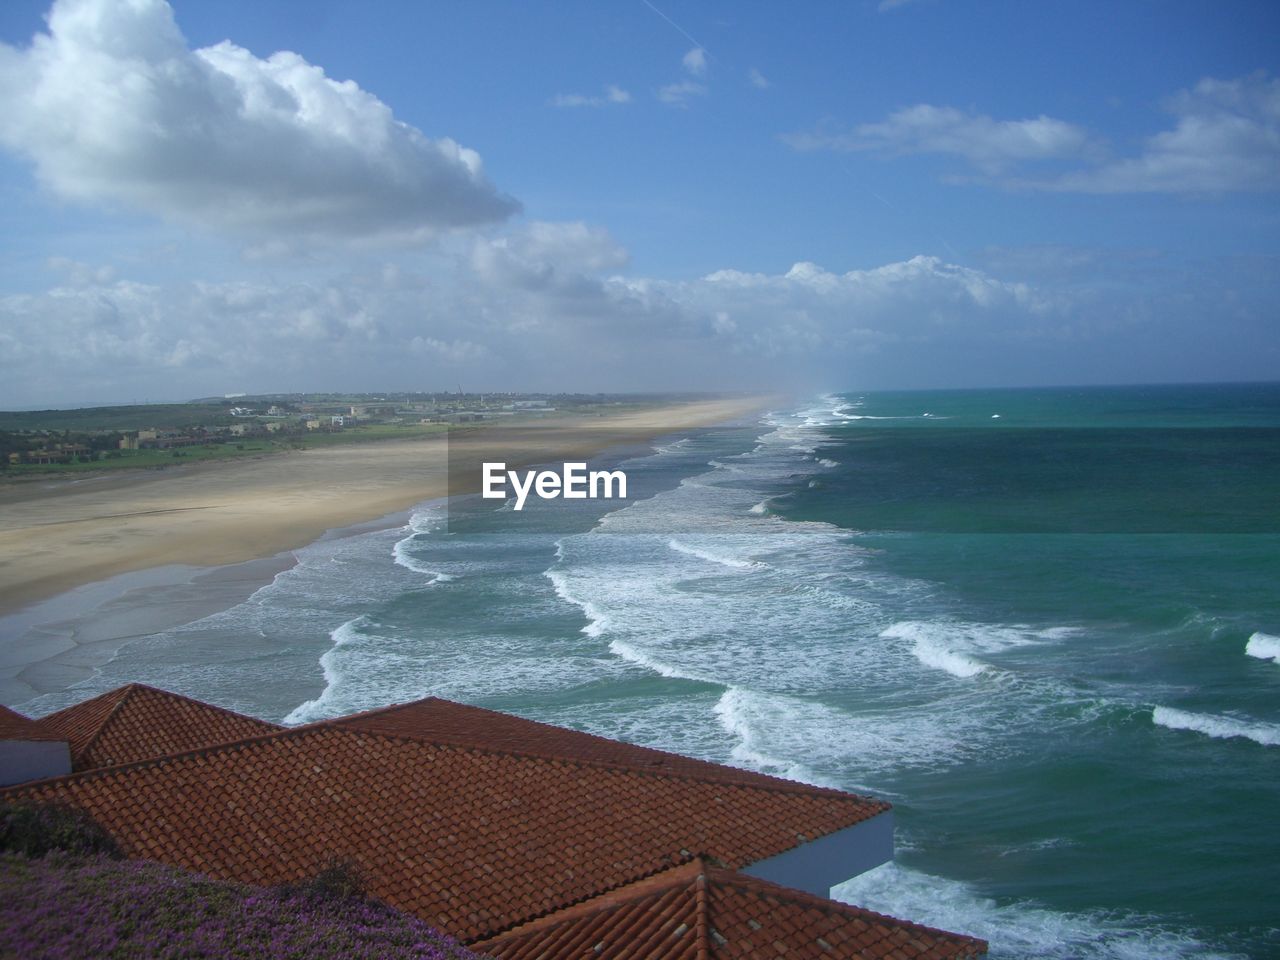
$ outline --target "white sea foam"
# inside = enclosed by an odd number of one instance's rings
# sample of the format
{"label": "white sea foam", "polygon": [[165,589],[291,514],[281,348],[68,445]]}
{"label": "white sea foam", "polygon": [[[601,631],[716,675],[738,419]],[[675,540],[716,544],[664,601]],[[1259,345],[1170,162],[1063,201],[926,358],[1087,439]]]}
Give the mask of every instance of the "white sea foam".
{"label": "white sea foam", "polygon": [[891,862],[832,888],[834,898],[892,916],[909,917],[916,922],[987,939],[992,960],[1020,960],[1031,957],[1053,960],[1237,960],[1237,955],[1221,952],[1187,932],[1154,926],[1150,917],[1091,911],[1078,913],[1056,911],[1027,901],[1001,902],[986,896],[969,884],[932,875]]}
{"label": "white sea foam", "polygon": [[1252,657],[1271,660],[1280,665],[1280,637],[1258,632],[1254,632],[1246,643],[1245,653]]}
{"label": "white sea foam", "polygon": [[833,468],[839,466],[839,462],[826,458],[820,458],[817,462],[822,466],[829,468]]}
{"label": "white sea foam", "polygon": [[967,655],[948,650],[935,640],[926,636],[918,636],[914,642],[913,653],[921,663],[934,668],[943,670],[958,678],[969,678],[984,672],[988,669],[986,665]]}
{"label": "white sea foam", "polygon": [[958,678],[966,679],[991,670],[991,665],[979,659],[979,655],[990,655],[1014,648],[1063,639],[1077,633],[1076,628],[1068,627],[1037,628],[1026,625],[979,624],[947,620],[932,621],[904,621],[896,623],[880,633],[881,638],[912,642],[912,653],[921,663],[935,669],[943,670]]}
{"label": "white sea foam", "polygon": [[680,553],[734,569],[759,569],[765,565],[753,560],[736,557],[702,547],[690,545],[671,537],[667,542],[670,548]]}
{"label": "white sea foam", "polygon": [[455,580],[455,576],[445,573],[433,565],[428,565],[413,553],[412,546],[422,538],[441,529],[446,521],[443,509],[435,506],[414,513],[411,517],[408,526],[410,534],[394,544],[392,548],[393,559],[399,565],[413,572],[430,575],[431,579],[427,581],[428,585]]}
{"label": "white sea foam", "polygon": [[1155,724],[1169,729],[1193,731],[1214,738],[1224,739],[1244,738],[1264,746],[1280,746],[1280,725],[1239,719],[1233,717],[1199,713],[1156,705],[1152,713],[1152,719]]}
{"label": "white sea foam", "polygon": [[796,753],[788,753],[789,760],[770,753],[768,745],[763,742],[759,728],[762,713],[772,714],[767,725],[773,728],[804,721],[799,711],[789,709],[784,698],[776,697],[768,698],[740,688],[730,687],[720,698],[713,710],[725,731],[736,740],[731,756],[737,765],[794,780],[826,786],[836,786],[822,778],[809,767],[795,760]]}
{"label": "white sea foam", "polygon": [[642,652],[624,640],[612,639],[608,648],[617,656],[667,678],[695,680],[701,679],[681,671]]}
{"label": "white sea foam", "polygon": [[321,656],[320,660],[325,686],[319,697],[301,704],[284,717],[282,722],[287,725],[303,724],[341,714],[344,710],[336,703],[337,688],[343,678],[340,666],[344,647],[357,643],[361,639],[357,628],[365,619],[362,615],[344,623],[330,633],[333,646]]}
{"label": "white sea foam", "polygon": [[767,514],[769,501],[767,500],[763,500],[750,507],[748,512],[753,515],[763,515]]}

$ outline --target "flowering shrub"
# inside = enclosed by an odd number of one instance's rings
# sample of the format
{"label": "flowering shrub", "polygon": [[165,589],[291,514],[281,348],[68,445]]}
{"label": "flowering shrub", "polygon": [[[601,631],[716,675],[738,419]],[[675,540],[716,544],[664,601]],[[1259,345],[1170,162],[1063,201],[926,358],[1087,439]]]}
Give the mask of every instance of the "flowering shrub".
{"label": "flowering shrub", "polygon": [[141,960],[241,960],[453,960],[476,956],[426,924],[373,900],[341,896],[330,887],[319,893],[311,886],[272,889],[220,882],[151,862],[114,860],[102,854],[82,858],[56,852],[38,860],[8,853],[0,854],[0,956],[39,960]]}

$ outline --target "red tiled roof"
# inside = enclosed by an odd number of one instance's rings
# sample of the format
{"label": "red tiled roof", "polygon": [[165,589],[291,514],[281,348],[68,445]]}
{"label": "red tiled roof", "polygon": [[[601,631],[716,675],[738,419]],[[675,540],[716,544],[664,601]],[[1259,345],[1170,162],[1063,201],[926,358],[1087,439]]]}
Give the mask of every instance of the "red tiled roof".
{"label": "red tiled roof", "polygon": [[429,698],[332,720],[334,724],[390,735],[410,737],[444,745],[462,746],[544,758],[603,764],[621,768],[786,789],[798,789],[807,793],[824,792],[847,797],[845,793],[627,743],[438,698]]}
{"label": "red tiled roof", "polygon": [[[370,893],[467,941],[485,937],[701,854],[737,868],[870,818],[889,808],[884,802],[736,771],[699,772],[697,764],[661,766],[628,763],[632,748],[605,745],[578,733],[554,738],[543,725],[497,721],[488,743],[464,744],[462,721],[498,716],[436,701],[289,730],[179,755],[87,772],[10,789],[6,794],[81,805],[111,832],[128,855],[156,859],[219,877],[263,884],[294,880],[315,872],[329,855],[349,858],[364,871]],[[517,750],[520,729],[547,750]],[[440,720],[436,732],[419,730],[418,719]]]}
{"label": "red tiled roof", "polygon": [[0,740],[29,741],[65,741],[66,737],[42,722],[28,717],[0,704]]}
{"label": "red tiled roof", "polygon": [[80,771],[174,754],[281,730],[280,726],[142,684],[132,683],[47,716],[41,722],[70,742],[74,770]]}
{"label": "red tiled roof", "polygon": [[988,946],[981,940],[925,927],[713,867],[697,859],[523,925],[501,935],[473,944],[473,949],[506,960],[608,960],[625,957],[629,960],[715,960],[785,956],[791,960],[944,960],[982,956]]}

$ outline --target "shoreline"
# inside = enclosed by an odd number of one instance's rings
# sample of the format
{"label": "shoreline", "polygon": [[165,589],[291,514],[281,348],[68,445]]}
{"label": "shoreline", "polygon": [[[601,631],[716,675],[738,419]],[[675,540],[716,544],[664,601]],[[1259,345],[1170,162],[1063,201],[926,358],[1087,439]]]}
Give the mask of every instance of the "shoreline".
{"label": "shoreline", "polygon": [[[294,552],[316,542],[405,525],[412,509],[428,501],[474,492],[470,468],[479,460],[506,451],[509,463],[525,466],[647,443],[663,435],[736,420],[766,408],[769,397],[657,407],[600,422],[547,421],[508,426],[507,446],[494,449],[503,431],[468,431],[446,456],[444,441],[388,441],[357,466],[346,448],[335,448],[325,464],[300,464],[298,454],[256,461],[259,469],[229,472],[223,464],[126,483],[67,485],[39,498],[21,497],[25,523],[10,521],[0,528],[0,703],[15,706],[84,681],[131,641],[191,623],[241,603],[295,564]],[[50,536],[56,541],[45,550],[56,555],[56,545],[98,539],[82,562],[52,578],[28,570],[27,582],[62,586],[54,591],[13,589],[15,545],[26,536]],[[209,506],[172,503],[174,496],[192,497],[218,488],[231,530],[211,530]],[[337,494],[306,505],[307,483],[333,481],[333,470],[353,472],[364,476],[339,476]],[[246,495],[265,490],[270,498],[253,509],[225,509],[227,493]],[[126,550],[114,565],[95,555],[123,546]],[[448,466],[463,471],[465,486],[450,480]],[[120,536],[103,535],[104,524],[124,526]],[[57,507],[70,506],[71,519],[58,519]],[[180,542],[203,533],[214,542]],[[367,454],[373,444],[353,448]],[[150,510],[120,509],[146,504]]]}

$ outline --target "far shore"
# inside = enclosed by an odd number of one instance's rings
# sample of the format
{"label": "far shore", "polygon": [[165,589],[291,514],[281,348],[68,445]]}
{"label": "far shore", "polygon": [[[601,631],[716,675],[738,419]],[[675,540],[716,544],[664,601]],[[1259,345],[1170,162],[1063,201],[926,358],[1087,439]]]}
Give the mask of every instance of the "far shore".
{"label": "far shore", "polygon": [[146,616],[136,624],[150,632],[193,619],[243,598],[291,563],[289,552],[316,541],[328,531],[364,524],[403,522],[403,512],[424,501],[475,490],[481,460],[503,460],[513,467],[587,457],[611,447],[642,442],[667,433],[727,422],[765,408],[770,398],[752,397],[663,404],[606,416],[560,416],[454,432],[450,436],[326,447],[248,460],[197,464],[160,471],[129,471],[76,479],[0,486],[0,665],[8,675],[23,662],[43,660],[55,651],[28,649],[44,633],[40,646],[66,644],[31,626],[66,615],[78,617],[122,594],[151,593],[168,608],[164,617]]}

